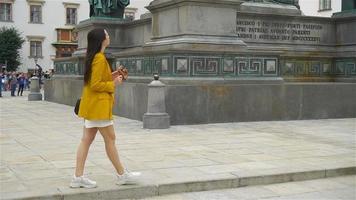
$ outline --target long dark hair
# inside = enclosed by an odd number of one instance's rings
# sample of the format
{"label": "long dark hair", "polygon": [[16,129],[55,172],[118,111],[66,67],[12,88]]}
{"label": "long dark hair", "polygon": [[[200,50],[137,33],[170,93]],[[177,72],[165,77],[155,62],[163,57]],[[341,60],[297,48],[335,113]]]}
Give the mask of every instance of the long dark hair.
{"label": "long dark hair", "polygon": [[102,43],[106,38],[106,35],[104,29],[98,28],[90,31],[87,36],[87,49],[85,61],[84,79],[84,83],[85,85],[89,83],[91,77],[92,69],[92,63],[95,56],[95,55],[101,51]]}

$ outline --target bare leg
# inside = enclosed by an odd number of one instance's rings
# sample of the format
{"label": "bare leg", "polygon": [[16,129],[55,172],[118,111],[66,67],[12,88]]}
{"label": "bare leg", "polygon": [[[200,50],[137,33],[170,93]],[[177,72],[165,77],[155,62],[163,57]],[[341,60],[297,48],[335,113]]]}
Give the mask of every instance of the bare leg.
{"label": "bare leg", "polygon": [[115,168],[118,174],[120,174],[120,175],[124,173],[124,168],[120,161],[117,149],[115,145],[115,142],[116,138],[113,126],[111,124],[111,126],[100,128],[99,129],[99,130],[102,135],[104,139],[106,151],[107,155]]}
{"label": "bare leg", "polygon": [[82,176],[84,171],[85,162],[88,154],[89,148],[91,144],[95,138],[98,128],[85,128],[84,126],[83,132],[83,136],[80,144],[77,151],[77,156],[76,165],[75,176],[78,177]]}

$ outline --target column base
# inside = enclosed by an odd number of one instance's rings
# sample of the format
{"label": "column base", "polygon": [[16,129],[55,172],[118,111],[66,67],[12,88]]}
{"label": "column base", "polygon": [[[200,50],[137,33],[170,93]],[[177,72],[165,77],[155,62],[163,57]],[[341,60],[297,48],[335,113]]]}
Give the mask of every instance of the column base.
{"label": "column base", "polygon": [[143,128],[146,129],[168,129],[170,126],[170,116],[166,113],[145,113],[143,116]]}
{"label": "column base", "polygon": [[30,93],[28,96],[28,101],[41,101],[42,99],[42,94],[38,92],[39,93],[32,92],[34,93]]}

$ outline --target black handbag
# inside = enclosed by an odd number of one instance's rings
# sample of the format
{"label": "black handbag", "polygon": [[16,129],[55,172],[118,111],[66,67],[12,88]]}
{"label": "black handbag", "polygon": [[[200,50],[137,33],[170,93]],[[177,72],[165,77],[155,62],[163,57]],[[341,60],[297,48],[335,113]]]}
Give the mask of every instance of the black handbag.
{"label": "black handbag", "polygon": [[75,105],[74,112],[77,116],[78,115],[80,104],[81,98],[80,98],[78,99],[77,100],[77,101]]}

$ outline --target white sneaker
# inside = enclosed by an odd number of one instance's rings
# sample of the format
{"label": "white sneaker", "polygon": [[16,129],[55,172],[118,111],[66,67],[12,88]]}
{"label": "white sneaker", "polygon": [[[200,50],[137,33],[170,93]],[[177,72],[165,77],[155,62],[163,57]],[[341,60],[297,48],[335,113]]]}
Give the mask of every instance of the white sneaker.
{"label": "white sneaker", "polygon": [[82,188],[80,187],[89,188],[93,188],[97,187],[97,186],[96,182],[89,179],[83,176],[79,177],[73,176],[71,183],[70,182],[70,187],[73,188]]}
{"label": "white sneaker", "polygon": [[118,180],[116,184],[121,185],[129,184],[133,184],[137,183],[138,180],[141,175],[141,172],[129,172],[128,170],[124,170],[124,174],[121,175],[117,174],[117,176]]}

